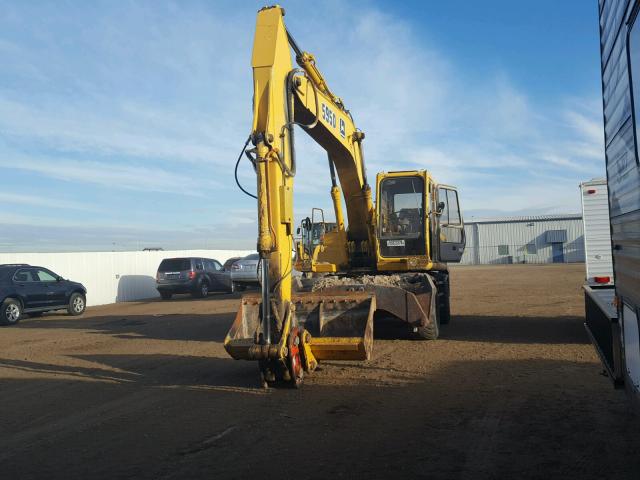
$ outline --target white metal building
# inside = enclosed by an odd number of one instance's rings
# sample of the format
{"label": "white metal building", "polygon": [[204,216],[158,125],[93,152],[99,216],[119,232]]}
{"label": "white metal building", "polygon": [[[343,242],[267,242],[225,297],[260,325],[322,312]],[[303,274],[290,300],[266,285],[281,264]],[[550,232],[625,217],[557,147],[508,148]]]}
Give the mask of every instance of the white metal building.
{"label": "white metal building", "polygon": [[585,258],[582,215],[577,214],[512,217],[492,219],[474,219],[465,221],[466,247],[461,263],[466,264],[542,263],[564,263],[583,262]]}
{"label": "white metal building", "polygon": [[183,250],[181,251],[140,251],[118,252],[78,252],[56,253],[0,253],[0,264],[17,263],[25,263],[36,266],[43,266],[68,279],[82,283],[87,289],[87,305],[90,306],[138,300],[159,297],[156,287],[155,278],[158,267],[163,258],[184,257],[196,257],[213,258],[222,263],[232,257],[241,257],[253,252],[249,251],[221,250]]}

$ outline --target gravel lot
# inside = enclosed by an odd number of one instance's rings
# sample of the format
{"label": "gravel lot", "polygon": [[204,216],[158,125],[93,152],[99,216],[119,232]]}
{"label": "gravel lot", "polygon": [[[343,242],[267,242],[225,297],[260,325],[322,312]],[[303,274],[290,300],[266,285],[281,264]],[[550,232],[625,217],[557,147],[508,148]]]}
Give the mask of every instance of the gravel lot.
{"label": "gravel lot", "polygon": [[213,294],[203,301],[180,296],[171,302],[151,301],[90,308],[81,319],[58,315],[23,320],[17,327],[0,329],[0,478],[86,479],[91,478],[292,478],[575,479],[640,479],[640,419],[631,412],[624,392],[612,388],[583,329],[582,265],[456,267],[452,272],[452,321],[438,341],[376,340],[372,361],[363,363],[328,362],[308,378],[301,390],[259,390],[256,364],[230,360],[221,345],[239,302],[239,296]]}

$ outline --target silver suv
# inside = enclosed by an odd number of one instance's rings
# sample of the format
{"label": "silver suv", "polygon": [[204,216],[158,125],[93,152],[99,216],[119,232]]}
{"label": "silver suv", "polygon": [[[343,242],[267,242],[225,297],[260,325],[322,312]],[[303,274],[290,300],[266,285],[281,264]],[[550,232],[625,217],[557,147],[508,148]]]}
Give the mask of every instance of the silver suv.
{"label": "silver suv", "polygon": [[248,286],[259,286],[258,268],[259,262],[259,255],[257,253],[248,255],[234,263],[231,267],[231,280],[234,285],[234,290],[243,290]]}

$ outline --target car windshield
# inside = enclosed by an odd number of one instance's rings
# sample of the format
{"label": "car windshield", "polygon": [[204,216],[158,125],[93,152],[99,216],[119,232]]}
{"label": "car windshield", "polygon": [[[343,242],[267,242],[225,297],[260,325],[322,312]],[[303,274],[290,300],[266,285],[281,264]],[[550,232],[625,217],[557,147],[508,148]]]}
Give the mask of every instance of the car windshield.
{"label": "car windshield", "polygon": [[173,272],[191,270],[191,260],[187,258],[186,259],[177,258],[173,259],[164,259],[161,263],[158,269],[159,272]]}

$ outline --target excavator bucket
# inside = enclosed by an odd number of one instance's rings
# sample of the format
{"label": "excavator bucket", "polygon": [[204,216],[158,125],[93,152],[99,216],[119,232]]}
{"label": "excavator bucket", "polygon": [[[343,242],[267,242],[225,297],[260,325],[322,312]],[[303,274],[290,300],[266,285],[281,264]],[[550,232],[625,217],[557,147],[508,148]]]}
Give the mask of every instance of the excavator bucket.
{"label": "excavator bucket", "polygon": [[327,296],[318,292],[301,292],[294,295],[292,300],[295,307],[295,316],[299,325],[304,327],[311,335],[310,347],[315,358],[319,360],[368,360],[371,354],[373,339],[373,318],[376,307],[375,296],[369,293],[361,292],[345,292],[340,295]]}
{"label": "excavator bucket", "polygon": [[[302,328],[310,334],[308,345],[316,360],[368,360],[371,354],[373,339],[373,316],[376,309],[375,296],[368,292],[342,292],[336,295],[327,296],[319,292],[301,292],[293,295],[292,302],[291,328]],[[256,352],[262,351],[257,342],[262,330],[260,318],[261,298],[259,294],[248,294],[243,297],[234,322],[225,339],[225,348],[231,357],[238,359],[254,360],[258,359]]]}
{"label": "excavator bucket", "polygon": [[365,275],[358,277],[349,277],[327,276],[314,283],[312,289],[313,293],[329,298],[348,292],[366,292],[375,297],[376,301],[376,307],[379,311],[387,313],[404,322],[414,329],[430,328],[436,321],[436,300],[437,290],[431,276],[425,273],[405,273],[389,275]]}

